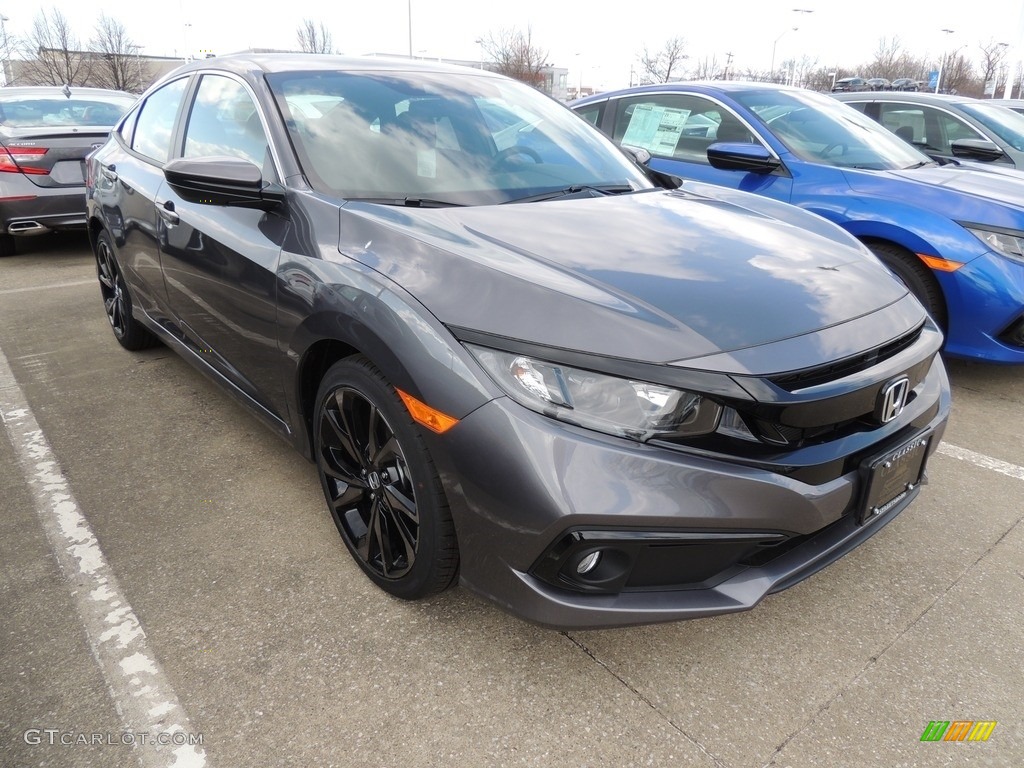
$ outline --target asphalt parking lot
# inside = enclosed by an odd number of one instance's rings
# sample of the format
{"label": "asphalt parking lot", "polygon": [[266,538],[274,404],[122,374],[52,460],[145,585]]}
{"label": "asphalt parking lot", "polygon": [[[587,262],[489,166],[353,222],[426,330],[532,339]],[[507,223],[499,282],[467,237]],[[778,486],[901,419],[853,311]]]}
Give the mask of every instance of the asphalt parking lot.
{"label": "asphalt parking lot", "polygon": [[[83,237],[41,241],[26,254],[0,260],[0,563],[0,765],[5,766],[590,766],[1024,766],[1024,417],[1024,370],[950,362],[955,407],[944,444],[930,462],[930,483],[916,503],[861,548],[804,582],[743,614],[642,628],[563,633],[533,627],[457,588],[422,604],[399,602],[373,587],[348,556],[324,505],[314,468],[192,368],[165,348],[130,354],[117,346],[102,310],[92,259]],[[920,741],[930,721],[995,721],[988,741]],[[140,743],[162,728],[185,736],[154,749]]]}

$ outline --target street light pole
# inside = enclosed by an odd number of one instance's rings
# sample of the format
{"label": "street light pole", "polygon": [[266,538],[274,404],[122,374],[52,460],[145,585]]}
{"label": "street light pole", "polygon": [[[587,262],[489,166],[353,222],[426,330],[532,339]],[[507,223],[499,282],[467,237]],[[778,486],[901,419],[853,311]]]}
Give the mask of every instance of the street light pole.
{"label": "street light pole", "polygon": [[[940,68],[938,72],[935,89],[934,90],[935,93],[939,93],[941,85],[945,59],[945,45],[944,45],[941,58],[940,59]],[[940,31],[948,35],[954,33],[954,30],[945,28]]]}
{"label": "street light pole", "polygon": [[413,56],[412,29],[412,21],[411,0],[407,0],[408,26],[408,53],[410,60]]}
{"label": "street light pole", "polygon": [[2,34],[3,56],[2,61],[0,61],[0,70],[2,70],[3,86],[9,85],[7,78],[7,72],[9,59],[8,40],[6,30],[6,23],[10,19],[4,15],[0,14],[0,34]]}
{"label": "street light pole", "polygon": [[797,31],[799,27],[795,26],[790,29],[784,30],[775,40],[773,46],[771,62],[770,74],[772,78],[772,82],[774,82],[774,67],[776,55],[776,49],[778,41],[790,31]]}

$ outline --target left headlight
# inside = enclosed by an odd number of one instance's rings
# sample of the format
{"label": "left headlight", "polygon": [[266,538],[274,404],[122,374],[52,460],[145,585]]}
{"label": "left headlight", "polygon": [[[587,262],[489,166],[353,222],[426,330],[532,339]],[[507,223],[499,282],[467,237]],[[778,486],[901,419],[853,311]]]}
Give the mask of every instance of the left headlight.
{"label": "left headlight", "polygon": [[703,435],[713,432],[718,424],[722,407],[700,394],[657,384],[597,373],[523,355],[466,344],[469,350],[505,392],[519,404],[552,418],[610,434],[641,441],[657,438],[670,438]]}
{"label": "left headlight", "polygon": [[1002,255],[1019,262],[1024,262],[1024,233],[1005,230],[983,228],[976,225],[964,225],[966,229],[978,238],[990,249]]}

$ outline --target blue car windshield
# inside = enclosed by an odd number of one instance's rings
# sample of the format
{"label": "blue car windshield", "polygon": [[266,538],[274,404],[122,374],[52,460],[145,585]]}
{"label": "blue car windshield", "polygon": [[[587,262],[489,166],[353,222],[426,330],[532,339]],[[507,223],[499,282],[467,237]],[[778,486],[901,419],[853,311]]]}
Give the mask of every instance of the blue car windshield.
{"label": "blue car windshield", "polygon": [[832,98],[807,91],[758,89],[734,94],[734,98],[757,116],[774,136],[794,155],[808,162],[847,168],[878,170],[895,170],[921,166],[931,162],[929,158],[857,110]]}
{"label": "blue car windshield", "polygon": [[1024,151],[1024,115],[1002,106],[982,103],[963,103],[959,105],[963,112],[975,118],[1013,148],[1019,151]]}
{"label": "blue car windshield", "polygon": [[638,166],[590,124],[559,103],[522,84],[470,70],[465,74],[408,71],[319,71],[279,73],[266,75],[310,185],[319,191],[349,199],[430,204],[479,205],[575,194],[606,194],[651,189],[655,187]]}

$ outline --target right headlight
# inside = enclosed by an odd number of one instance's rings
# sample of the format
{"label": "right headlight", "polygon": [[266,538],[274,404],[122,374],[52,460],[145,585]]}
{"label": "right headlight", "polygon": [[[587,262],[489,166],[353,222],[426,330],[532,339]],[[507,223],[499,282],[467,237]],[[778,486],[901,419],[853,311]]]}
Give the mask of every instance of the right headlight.
{"label": "right headlight", "polygon": [[473,345],[466,346],[506,394],[521,405],[555,419],[614,435],[641,441],[657,438],[672,438],[709,434],[717,428],[722,407],[701,394],[662,385],[593,372],[527,356]]}
{"label": "right headlight", "polygon": [[985,244],[990,249],[1006,257],[1019,262],[1024,262],[1024,232],[1016,232],[1008,230],[983,228],[978,225],[968,225],[964,224],[965,228]]}

